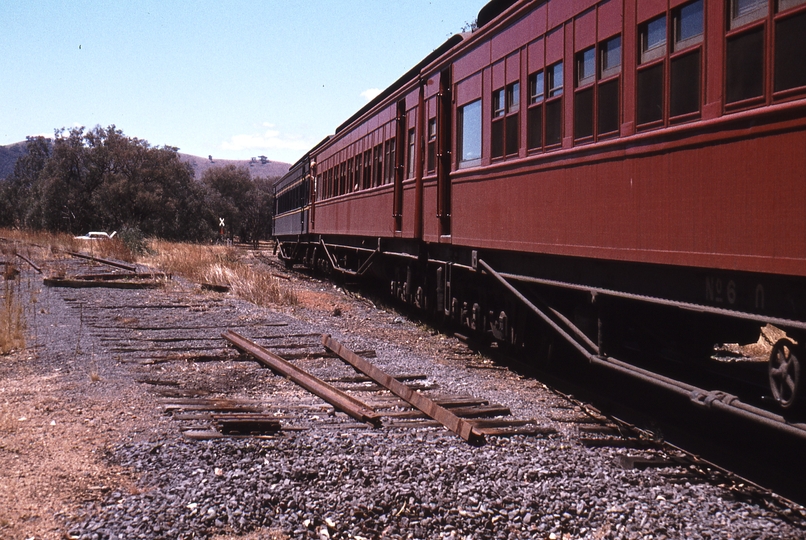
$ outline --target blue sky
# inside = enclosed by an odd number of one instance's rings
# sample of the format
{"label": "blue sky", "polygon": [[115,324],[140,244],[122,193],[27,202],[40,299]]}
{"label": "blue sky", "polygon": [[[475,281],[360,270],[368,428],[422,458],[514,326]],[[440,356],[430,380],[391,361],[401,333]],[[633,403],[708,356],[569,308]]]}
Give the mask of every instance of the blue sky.
{"label": "blue sky", "polygon": [[178,146],[181,152],[224,159],[248,159],[262,154],[275,161],[293,162],[366,103],[371,90],[386,87],[473,19],[487,0],[315,1],[300,2],[272,0],[198,1],[2,0],[0,7],[0,146],[21,141],[28,135],[52,135],[55,128],[114,124],[128,136],[144,139],[155,146]]}

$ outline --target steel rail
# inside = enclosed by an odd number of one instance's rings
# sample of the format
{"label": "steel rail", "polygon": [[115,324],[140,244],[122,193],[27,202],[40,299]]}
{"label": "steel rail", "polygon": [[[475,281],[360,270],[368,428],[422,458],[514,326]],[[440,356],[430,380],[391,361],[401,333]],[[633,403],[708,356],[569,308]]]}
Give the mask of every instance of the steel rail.
{"label": "steel rail", "polygon": [[505,279],[506,274],[499,274],[480,258],[478,265],[494,277],[528,306],[574,347],[593,365],[605,368],[657,386],[688,399],[697,406],[716,410],[734,415],[749,421],[755,422],[796,437],[806,439],[806,424],[794,424],[789,422],[782,416],[740,401],[738,397],[721,391],[709,391],[647,370],[617,359],[588,352],[585,348],[533,304]]}
{"label": "steel rail", "polygon": [[24,261],[28,263],[37,273],[42,274],[42,269],[35,264],[29,259],[21,254],[17,253],[16,256],[20,258]]}
{"label": "steel rail", "polygon": [[438,421],[444,426],[471,444],[480,445],[485,443],[485,436],[471,424],[423,395],[413,390],[359,356],[328,335],[322,335],[322,342],[324,347],[366,375],[434,420]]}
{"label": "steel rail", "polygon": [[164,283],[157,281],[130,281],[108,280],[63,279],[61,278],[45,278],[42,283],[49,287],[74,288],[104,288],[127,289],[148,289],[161,288]]}
{"label": "steel rail", "polygon": [[377,414],[371,407],[350,395],[295,366],[280,357],[231,330],[228,330],[220,335],[238,349],[250,355],[274,371],[279,373],[310,392],[325,400],[339,410],[359,421],[369,423],[377,427],[381,425],[381,415]]}
{"label": "steel rail", "polygon": [[126,270],[132,272],[136,272],[137,269],[136,266],[130,265],[116,261],[109,260],[96,257],[76,252],[69,251],[65,251],[65,253],[71,256],[81,258],[114,267]]}
{"label": "steel rail", "polygon": [[151,273],[105,274],[82,274],[71,277],[75,280],[100,281],[111,281],[125,279],[172,279],[172,275],[164,272],[155,272]]}

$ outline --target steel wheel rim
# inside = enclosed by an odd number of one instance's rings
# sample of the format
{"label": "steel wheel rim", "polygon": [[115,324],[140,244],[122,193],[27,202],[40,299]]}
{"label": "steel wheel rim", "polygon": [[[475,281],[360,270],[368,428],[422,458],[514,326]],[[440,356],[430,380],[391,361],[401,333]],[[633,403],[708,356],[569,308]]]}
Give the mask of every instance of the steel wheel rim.
{"label": "steel wheel rim", "polygon": [[780,339],[775,344],[770,354],[769,365],[769,377],[771,390],[774,398],[782,408],[789,408],[795,403],[799,392],[799,381],[800,369],[799,360],[795,352],[795,346],[793,342],[787,339]]}

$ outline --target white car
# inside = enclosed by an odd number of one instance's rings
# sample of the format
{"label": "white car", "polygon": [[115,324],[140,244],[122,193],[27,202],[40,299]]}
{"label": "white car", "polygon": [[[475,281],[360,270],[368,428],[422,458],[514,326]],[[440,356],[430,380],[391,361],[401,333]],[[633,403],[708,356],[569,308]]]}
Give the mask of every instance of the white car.
{"label": "white car", "polygon": [[79,240],[108,240],[112,238],[116,235],[117,230],[110,234],[106,232],[90,231],[86,235],[76,236],[73,238]]}

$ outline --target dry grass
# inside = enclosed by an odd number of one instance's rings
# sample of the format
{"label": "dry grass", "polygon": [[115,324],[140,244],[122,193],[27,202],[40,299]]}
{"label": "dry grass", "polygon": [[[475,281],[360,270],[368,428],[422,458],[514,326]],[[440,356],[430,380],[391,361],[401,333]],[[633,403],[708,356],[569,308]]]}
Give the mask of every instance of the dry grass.
{"label": "dry grass", "polygon": [[279,279],[266,271],[256,270],[246,259],[246,254],[232,247],[177,243],[158,240],[150,241],[150,251],[138,258],[119,237],[108,240],[89,241],[76,239],[70,234],[4,229],[0,229],[0,239],[8,240],[12,250],[34,246],[47,251],[51,260],[45,274],[63,277],[66,269],[57,261],[64,257],[63,251],[79,251],[98,257],[146,264],[170,274],[184,277],[197,283],[227,286],[236,296],[260,306],[296,305],[300,302],[296,292],[290,284]]}
{"label": "dry grass", "polygon": [[23,307],[18,298],[18,293],[10,280],[5,280],[4,293],[0,307],[0,355],[6,355],[13,351],[25,348],[25,334],[26,324]]}
{"label": "dry grass", "polygon": [[92,256],[103,258],[108,258],[131,263],[135,262],[136,257],[132,252],[120,238],[116,237],[109,240],[91,241],[78,241],[83,243],[78,250],[83,251],[88,251]]}
{"label": "dry grass", "polygon": [[23,244],[30,244],[45,248],[49,248],[54,251],[67,251],[74,250],[79,248],[79,241],[75,240],[73,236],[65,233],[54,233],[41,231],[37,231],[13,229],[0,229],[0,235],[5,239],[13,241],[17,241]]}
{"label": "dry grass", "polygon": [[127,262],[135,262],[135,257],[131,251],[121,239],[117,237],[107,240],[96,240],[92,241],[75,239],[73,235],[65,233],[54,233],[48,232],[12,229],[0,229],[0,237],[9,240],[36,246],[47,249],[53,254],[58,254],[65,251],[75,251],[84,252],[96,257],[116,259]]}
{"label": "dry grass", "polygon": [[264,271],[255,270],[237,249],[231,247],[173,243],[161,241],[155,241],[150,244],[153,254],[142,258],[141,262],[154,266],[165,272],[182,276],[195,282],[216,285],[228,286],[236,296],[260,306],[281,305],[297,305],[299,301],[295,291],[286,283]]}

